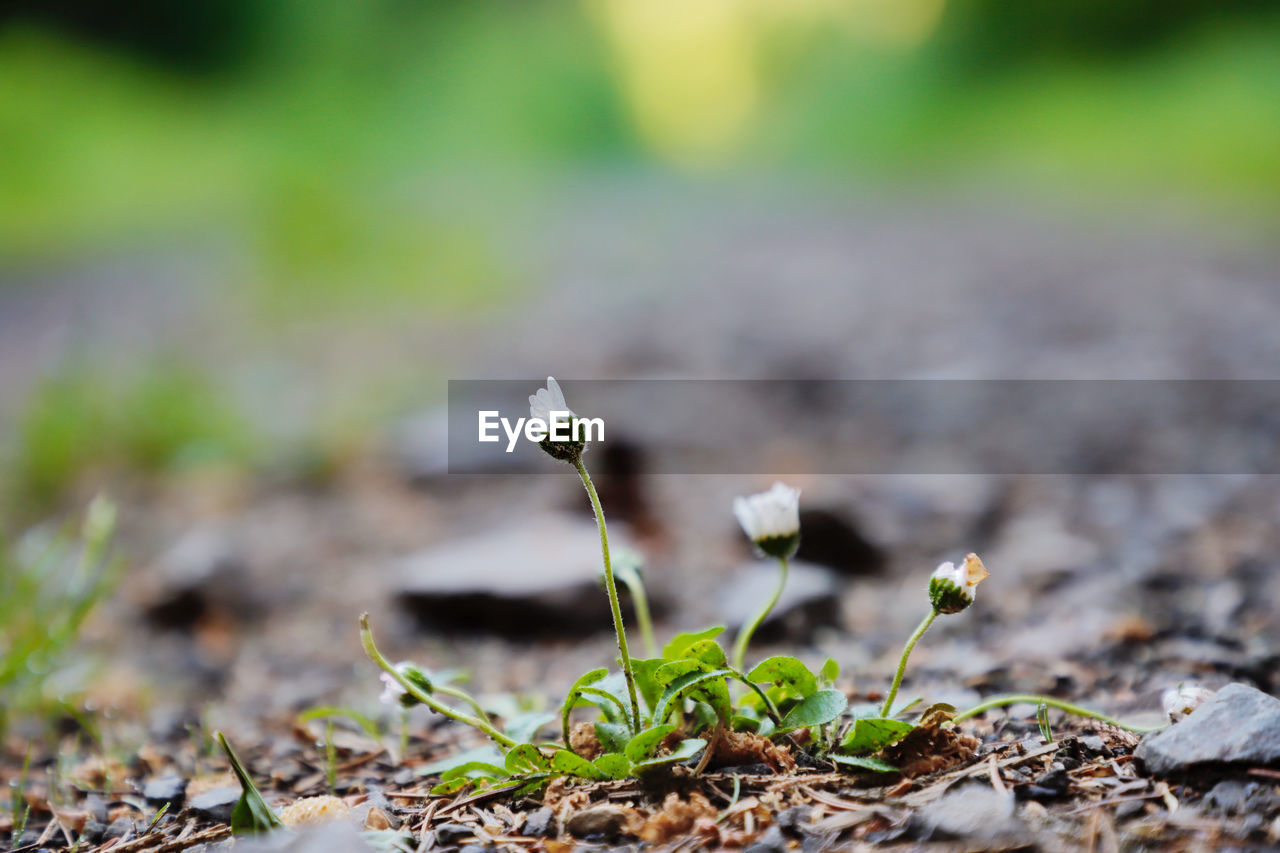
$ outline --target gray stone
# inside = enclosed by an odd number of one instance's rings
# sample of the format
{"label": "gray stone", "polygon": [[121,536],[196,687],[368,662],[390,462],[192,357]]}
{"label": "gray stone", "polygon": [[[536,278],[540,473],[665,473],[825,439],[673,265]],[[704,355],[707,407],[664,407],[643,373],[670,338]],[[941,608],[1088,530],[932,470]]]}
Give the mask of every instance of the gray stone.
{"label": "gray stone", "polygon": [[113,821],[107,828],[104,834],[104,840],[119,839],[123,842],[128,840],[134,836],[136,828],[134,821],[126,817],[120,817]]}
{"label": "gray stone", "polygon": [[940,799],[923,807],[913,820],[923,837],[961,839],[984,842],[1019,837],[1025,834],[1025,825],[1015,816],[1015,796],[1011,793],[1003,794],[983,785],[972,784],[950,791]]}
{"label": "gray stone", "polygon": [[1258,782],[1229,779],[1218,783],[1205,797],[1204,804],[1206,811],[1211,814],[1230,816],[1250,814],[1257,814],[1269,817],[1280,808],[1280,798],[1271,787]]}
{"label": "gray stone", "polygon": [[612,840],[618,837],[627,819],[627,812],[619,806],[602,805],[578,811],[567,819],[566,830],[575,837],[583,839]]}
{"label": "gray stone", "polygon": [[[788,581],[780,599],[756,634],[754,639],[775,640],[784,637],[799,640],[807,639],[814,629],[838,624],[840,586],[834,575],[826,569],[798,561],[792,563]],[[778,582],[778,568],[772,561],[754,561],[743,565],[734,571],[735,582],[727,587],[720,606],[721,620],[732,629],[740,628],[751,620],[772,594]]]}
{"label": "gray stone", "polygon": [[859,526],[848,513],[819,507],[801,508],[800,517],[802,535],[796,559],[802,561],[825,566],[851,577],[874,575],[884,567],[887,557],[883,550],[864,536]]}
{"label": "gray stone", "polygon": [[235,785],[211,789],[196,796],[189,801],[187,807],[190,811],[202,817],[221,823],[230,823],[232,812],[241,795],[241,789]]}
{"label": "gray stone", "polygon": [[526,818],[521,831],[524,836],[531,837],[554,837],[557,833],[557,823],[553,811],[547,807],[542,807],[529,814]]}
{"label": "gray stone", "polygon": [[1233,683],[1219,690],[1215,696],[1179,722],[1167,728],[1147,735],[1138,746],[1135,755],[1149,773],[1159,776],[1177,776],[1200,770],[1222,769],[1228,767],[1280,767],[1280,700],[1245,684]]}
{"label": "gray stone", "polygon": [[[405,558],[399,566],[398,601],[424,625],[434,630],[489,631],[515,636],[552,631],[562,635],[577,635],[610,629],[612,623],[608,602],[599,585],[601,555],[598,529],[592,521],[558,514],[548,514],[469,538],[435,546]],[[625,544],[615,535],[610,537],[614,549]]]}
{"label": "gray stone", "polygon": [[464,824],[446,823],[434,828],[434,839],[437,846],[448,846],[457,844],[461,839],[474,836],[474,829]]}
{"label": "gray stone", "polygon": [[257,599],[253,584],[248,582],[247,567],[243,556],[227,531],[216,525],[191,529],[168,551],[146,569],[144,579],[136,588],[144,591],[141,605],[150,623],[159,628],[190,630],[206,613],[215,612],[238,620],[249,619],[261,611],[262,602]]}
{"label": "gray stone", "polygon": [[158,807],[168,803],[175,809],[181,807],[187,784],[186,780],[176,775],[168,775],[149,780],[144,787],[143,795],[149,805]]}
{"label": "gray stone", "polygon": [[789,841],[784,835],[780,827],[775,824],[772,825],[753,842],[745,848],[744,853],[783,853],[789,849]]}

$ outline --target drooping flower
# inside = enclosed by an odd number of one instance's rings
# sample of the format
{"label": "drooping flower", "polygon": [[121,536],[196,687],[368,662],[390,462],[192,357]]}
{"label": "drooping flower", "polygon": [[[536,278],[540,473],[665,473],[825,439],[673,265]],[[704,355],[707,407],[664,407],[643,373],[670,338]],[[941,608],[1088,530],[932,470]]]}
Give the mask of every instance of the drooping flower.
{"label": "drooping flower", "polygon": [[[385,685],[379,698],[382,703],[395,707],[412,707],[421,703],[407,691],[396,678],[389,673],[384,671],[380,674],[380,678]],[[410,661],[403,661],[394,666],[398,673],[424,692],[431,693],[433,688],[430,680],[422,670]]]}
{"label": "drooping flower", "polygon": [[744,532],[757,548],[766,555],[778,558],[788,558],[795,553],[799,545],[800,527],[798,511],[799,490],[777,482],[767,491],[749,496],[734,498],[733,511]]}
{"label": "drooping flower", "polygon": [[949,561],[940,564],[930,579],[929,594],[932,605],[938,612],[949,614],[958,613],[971,605],[975,598],[977,585],[990,575],[976,554],[969,553],[959,567]]}
{"label": "drooping flower", "polygon": [[1190,713],[1210,699],[1215,695],[1215,691],[1195,684],[1179,684],[1178,686],[1165,691],[1162,695],[1162,703],[1165,713],[1175,722]]}
{"label": "drooping flower", "polygon": [[[572,463],[576,462],[586,447],[586,442],[573,436],[573,424],[577,414],[567,406],[563,392],[554,377],[548,376],[546,387],[529,396],[530,412],[531,418],[540,420],[547,425],[548,434],[539,444],[542,449],[554,458]],[[552,435],[558,424],[568,424],[569,438],[566,440],[553,440]]]}

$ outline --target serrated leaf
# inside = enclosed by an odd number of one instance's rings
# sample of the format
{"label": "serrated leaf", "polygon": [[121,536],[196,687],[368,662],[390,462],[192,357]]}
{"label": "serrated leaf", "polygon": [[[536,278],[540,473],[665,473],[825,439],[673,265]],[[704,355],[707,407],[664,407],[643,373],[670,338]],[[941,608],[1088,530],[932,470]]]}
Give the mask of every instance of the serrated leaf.
{"label": "serrated leaf", "polygon": [[550,764],[553,771],[586,779],[595,780],[606,778],[591,762],[566,749],[560,749],[553,754]]}
{"label": "serrated leaf", "polygon": [[840,765],[876,772],[887,773],[896,773],[900,772],[898,768],[880,759],[863,756],[851,756],[835,754],[829,754],[828,758]]}
{"label": "serrated leaf", "polygon": [[512,775],[523,775],[549,770],[549,764],[545,756],[532,744],[517,744],[507,753],[504,764],[506,771]]}
{"label": "serrated leaf", "polygon": [[604,722],[596,722],[594,727],[597,738],[605,751],[615,753],[622,752],[632,737],[629,725]]}
{"label": "serrated leaf", "polygon": [[624,752],[626,758],[633,763],[637,763],[647,759],[660,742],[677,729],[676,725],[666,724],[652,727],[635,736],[627,745]]}
{"label": "serrated leaf", "polygon": [[283,828],[283,824],[265,801],[252,779],[236,755],[225,736],[222,732],[216,732],[215,736],[242,788],[242,793],[233,810],[231,818],[231,827],[234,834],[253,834],[264,833]]}
{"label": "serrated leaf", "polygon": [[849,702],[841,691],[828,688],[816,692],[800,701],[787,712],[777,729],[780,733],[802,728],[823,725],[836,719],[843,714]]}
{"label": "serrated leaf", "polygon": [[699,738],[683,739],[674,751],[666,755],[654,757],[644,761],[635,763],[632,768],[634,773],[638,774],[650,771],[659,767],[689,760],[701,752],[706,745],[706,740]]}
{"label": "serrated leaf", "polygon": [[766,682],[778,684],[786,688],[791,694],[803,699],[815,693],[818,689],[817,678],[798,658],[786,656],[775,656],[766,659],[751,670],[746,677],[752,681],[762,683]]}
{"label": "serrated leaf", "polygon": [[684,658],[688,650],[693,644],[703,640],[713,640],[726,630],[723,626],[714,626],[697,632],[689,632],[677,634],[663,649],[663,658],[669,661]]}
{"label": "serrated leaf", "polygon": [[598,757],[593,763],[597,770],[605,777],[611,779],[623,779],[631,775],[631,763],[622,753],[612,752]]}
{"label": "serrated leaf", "polygon": [[912,724],[887,718],[860,718],[855,721],[854,725],[842,741],[839,748],[842,753],[857,755],[866,755],[877,751],[900,740],[915,728]]}

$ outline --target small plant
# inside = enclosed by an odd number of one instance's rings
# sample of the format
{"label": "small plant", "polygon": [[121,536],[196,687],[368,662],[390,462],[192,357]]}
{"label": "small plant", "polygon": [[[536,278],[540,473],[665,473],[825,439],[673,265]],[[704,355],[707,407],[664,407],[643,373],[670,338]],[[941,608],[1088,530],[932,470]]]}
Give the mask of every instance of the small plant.
{"label": "small plant", "polygon": [[45,675],[53,671],[76,638],[88,614],[114,589],[115,574],[109,558],[116,520],[115,504],[103,496],[91,501],[82,523],[79,542],[74,544],[68,536],[59,535],[40,541],[32,534],[18,548],[8,549],[0,541],[0,737],[4,734],[10,713],[43,713],[57,707],[76,715],[71,707],[47,698],[44,688]]}
{"label": "small plant", "polygon": [[[681,765],[695,775],[707,768],[724,738],[754,738],[762,750],[806,750],[813,759],[856,772],[897,772],[881,752],[920,728],[939,729],[997,706],[1026,701],[1115,722],[1105,715],[1044,696],[1001,696],[961,713],[944,704],[926,708],[914,723],[897,718],[916,702],[895,712],[893,708],[912,650],[939,614],[956,614],[973,605],[977,585],[989,575],[979,558],[970,553],[958,567],[946,561],[933,574],[928,585],[929,613],[906,642],[892,685],[880,708],[850,707],[846,695],[835,686],[841,668],[830,658],[815,672],[795,656],[771,656],[746,670],[746,656],[753,633],[773,609],[785,588],[789,562],[799,544],[798,490],[779,483],[763,493],[735,500],[734,514],[759,553],[779,561],[779,584],[735,640],[731,658],[719,644],[722,626],[679,634],[656,651],[636,559],[621,561],[617,575],[631,591],[646,640],[646,658],[632,658],[620,607],[603,509],[583,461],[586,441],[554,441],[548,436],[540,444],[550,456],[573,466],[590,498],[600,534],[603,580],[616,634],[618,671],[603,666],[581,675],[569,690],[559,712],[560,741],[541,740],[537,735],[555,717],[521,714],[500,728],[471,695],[409,661],[392,665],[377,648],[366,613],[360,619],[362,643],[369,658],[382,669],[383,701],[400,709],[421,705],[485,733],[491,743],[422,769],[442,778],[433,791],[446,794],[466,787],[499,788],[523,795],[537,790],[559,776],[601,780],[662,775]],[[568,407],[558,383],[552,378],[530,400],[531,415],[549,424],[570,422],[579,417]],[[573,723],[576,710],[594,707],[597,718]]]}

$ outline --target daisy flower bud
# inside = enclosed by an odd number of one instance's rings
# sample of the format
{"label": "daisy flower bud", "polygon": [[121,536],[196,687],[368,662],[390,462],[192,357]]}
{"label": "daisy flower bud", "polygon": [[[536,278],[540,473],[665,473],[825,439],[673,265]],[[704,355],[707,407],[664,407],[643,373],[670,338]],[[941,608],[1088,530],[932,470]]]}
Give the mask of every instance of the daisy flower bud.
{"label": "daisy flower bud", "polygon": [[[531,418],[540,420],[547,425],[548,434],[539,444],[542,449],[557,460],[573,463],[577,461],[586,447],[586,441],[573,438],[575,414],[568,406],[557,380],[549,376],[547,380],[547,387],[539,389],[535,394],[529,396]],[[567,429],[570,439],[553,440],[552,435],[557,432],[557,426],[562,434]]]}
{"label": "daisy flower bud", "polygon": [[976,554],[969,553],[959,567],[950,561],[942,563],[932,575],[929,586],[929,596],[934,609],[941,613],[950,614],[958,613],[970,606],[974,601],[977,585],[990,575]]}
{"label": "daisy flower bud", "polygon": [[[383,691],[379,697],[382,704],[407,708],[420,704],[419,700],[414,697],[388,672],[381,672],[380,677],[384,684]],[[406,661],[396,664],[395,668],[400,675],[420,689],[429,694],[434,688],[426,674],[412,662]]]}
{"label": "daisy flower bud", "polygon": [[733,504],[733,511],[743,530],[759,551],[769,556],[781,559],[788,558],[795,554],[799,544],[799,529],[798,502],[801,491],[776,482],[770,490],[747,497],[736,497]]}
{"label": "daisy flower bud", "polygon": [[1215,691],[1206,688],[1195,684],[1180,684],[1175,688],[1171,688],[1162,694],[1162,703],[1165,713],[1175,722],[1190,713],[1210,699],[1215,695]]}

